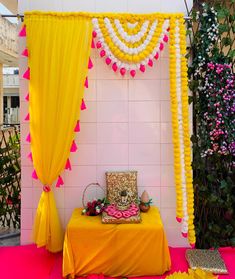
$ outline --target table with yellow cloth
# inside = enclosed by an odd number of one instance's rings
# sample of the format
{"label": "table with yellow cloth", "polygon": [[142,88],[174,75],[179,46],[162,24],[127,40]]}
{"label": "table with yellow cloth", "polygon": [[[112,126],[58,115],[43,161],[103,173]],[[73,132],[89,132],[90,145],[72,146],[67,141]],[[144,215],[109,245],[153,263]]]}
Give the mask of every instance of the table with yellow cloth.
{"label": "table with yellow cloth", "polygon": [[122,276],[133,276],[156,275],[160,275],[169,270],[171,266],[170,256],[166,237],[160,215],[157,207],[151,207],[148,213],[141,213],[142,222],[138,224],[101,224],[101,216],[89,216],[81,215],[82,209],[75,209],[69,222],[66,230],[63,254],[63,276],[69,275],[73,278],[76,276],[82,276],[90,274],[102,274],[113,277]]}

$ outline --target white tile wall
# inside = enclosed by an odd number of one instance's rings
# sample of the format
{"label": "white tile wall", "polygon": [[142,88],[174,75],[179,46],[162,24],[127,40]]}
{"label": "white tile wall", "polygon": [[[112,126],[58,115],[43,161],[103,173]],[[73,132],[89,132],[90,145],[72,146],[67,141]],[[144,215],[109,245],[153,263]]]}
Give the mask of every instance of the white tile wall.
{"label": "white tile wall", "polygon": [[[55,190],[55,197],[61,221],[65,229],[74,208],[82,205],[82,195],[84,187],[91,182],[97,181],[103,185],[105,184],[105,171],[138,170],[138,179],[139,195],[146,189],[152,198],[155,205],[159,207],[170,245],[177,246],[187,246],[187,241],[180,236],[180,229],[175,220],[175,194],[173,168],[173,154],[171,134],[171,121],[169,89],[169,60],[168,47],[166,47],[159,60],[155,63],[153,68],[148,68],[144,74],[138,72],[134,80],[127,77],[123,78],[118,74],[112,72],[94,50],[91,55],[94,66],[89,72],[89,89],[85,90],[84,96],[88,110],[81,112],[81,132],[77,134],[76,139],[78,143],[78,151],[71,154],[72,171],[66,171],[63,175],[65,185],[61,188]],[[184,1],[179,0],[173,1],[147,0],[121,0],[117,1],[103,0],[60,0],[56,1],[38,0],[23,0],[18,3],[20,14],[27,10],[87,11],[148,13],[146,12],[185,12]],[[29,128],[24,118],[27,113],[28,105],[24,98],[27,92],[27,81],[20,79],[21,106],[22,158],[22,181],[21,240],[22,244],[30,243],[33,220],[41,192],[41,184],[37,181],[32,181],[31,174],[33,169],[32,164],[26,157],[29,152],[29,146],[25,141]],[[27,67],[26,59],[21,57],[19,62],[21,75]],[[88,199],[102,194],[97,189],[88,191],[87,195]],[[19,39],[19,52],[21,53],[25,46],[25,39]],[[192,0],[186,2],[192,7]]]}

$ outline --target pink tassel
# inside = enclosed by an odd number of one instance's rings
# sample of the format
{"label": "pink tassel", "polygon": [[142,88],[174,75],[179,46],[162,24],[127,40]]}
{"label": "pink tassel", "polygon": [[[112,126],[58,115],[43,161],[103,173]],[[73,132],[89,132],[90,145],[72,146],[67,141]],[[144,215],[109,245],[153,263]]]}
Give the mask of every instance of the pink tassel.
{"label": "pink tassel", "polygon": [[157,52],[154,57],[156,60],[159,58],[159,53]]}
{"label": "pink tassel", "polygon": [[36,180],[38,179],[38,178],[37,174],[35,170],[33,170],[32,174],[32,178]]}
{"label": "pink tassel", "polygon": [[133,78],[135,77],[136,73],[136,71],[135,70],[131,70],[130,73]]}
{"label": "pink tassel", "polygon": [[81,110],[85,110],[86,109],[86,105],[84,101],[84,99],[82,99],[81,108]]}
{"label": "pink tassel", "polygon": [[91,47],[93,49],[95,49],[95,44],[93,39],[92,38]]}
{"label": "pink tassel", "polygon": [[18,35],[20,37],[26,37],[26,26],[24,25]]}
{"label": "pink tassel", "polygon": [[151,68],[153,65],[153,61],[150,59],[149,58],[148,64]]}
{"label": "pink tassel", "polygon": [[28,57],[28,49],[26,47],[23,52],[20,54],[23,56]]}
{"label": "pink tassel", "polygon": [[71,169],[71,164],[69,159],[67,159],[65,167],[66,170],[70,170],[71,172],[72,167]]}
{"label": "pink tassel", "polygon": [[183,232],[181,233],[184,238],[187,238],[188,237],[188,233],[185,233]]}
{"label": "pink tassel", "polygon": [[100,56],[101,58],[105,56],[106,54],[106,53],[104,49],[100,51]]}
{"label": "pink tassel", "polygon": [[97,35],[96,31],[93,31],[92,34],[93,38],[96,38]]}
{"label": "pink tassel", "polygon": [[141,64],[140,66],[140,70],[141,72],[145,72],[145,66]]}
{"label": "pink tassel", "polygon": [[30,116],[29,113],[28,113],[25,118],[25,119],[23,120],[28,121],[30,120]]}
{"label": "pink tassel", "polygon": [[29,93],[25,96],[25,100],[28,101],[29,101]]}
{"label": "pink tassel", "polygon": [[64,185],[64,182],[61,176],[59,176],[56,184],[56,187],[61,187],[59,186]]}
{"label": "pink tassel", "polygon": [[118,67],[117,68],[117,64],[115,62],[112,66],[113,71],[116,72]]}
{"label": "pink tassel", "polygon": [[30,77],[30,68],[28,68],[23,75],[24,80],[25,79],[28,79],[29,81]]}
{"label": "pink tassel", "polygon": [[29,158],[27,159],[31,159],[29,160],[33,161],[32,154],[31,152],[30,152],[27,157]]}
{"label": "pink tassel", "polygon": [[191,248],[194,249],[195,247],[195,243],[190,243]]}
{"label": "pink tassel", "polygon": [[166,35],[164,35],[163,41],[167,43],[168,41],[168,36]]}
{"label": "pink tassel", "polygon": [[93,64],[91,59],[89,57],[88,65],[88,69],[92,69],[93,68]]}
{"label": "pink tassel", "polygon": [[73,140],[70,150],[70,152],[76,152],[77,148],[77,146],[74,140]]}
{"label": "pink tassel", "polygon": [[26,138],[26,141],[30,143],[31,142],[31,138],[30,133],[29,133]]}
{"label": "pink tassel", "polygon": [[80,132],[80,121],[78,120],[74,129],[74,132]]}
{"label": "pink tassel", "polygon": [[126,73],[126,69],[125,68],[121,68],[120,71],[120,72],[123,77]]}
{"label": "pink tassel", "polygon": [[110,64],[112,61],[108,56],[105,60],[106,64],[109,65],[110,65]]}
{"label": "pink tassel", "polygon": [[102,47],[102,45],[100,41],[99,40],[96,44],[96,46],[98,49]]}
{"label": "pink tassel", "polygon": [[159,48],[161,52],[164,48],[164,44],[162,43],[160,43],[160,47]]}
{"label": "pink tassel", "polygon": [[84,85],[87,89],[88,87],[88,77],[86,77]]}

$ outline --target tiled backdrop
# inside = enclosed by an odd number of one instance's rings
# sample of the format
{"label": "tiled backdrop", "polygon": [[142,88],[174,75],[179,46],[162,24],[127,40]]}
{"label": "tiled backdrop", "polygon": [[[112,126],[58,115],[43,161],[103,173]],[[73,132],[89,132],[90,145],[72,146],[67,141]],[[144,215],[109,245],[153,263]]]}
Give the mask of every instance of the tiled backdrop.
{"label": "tiled backdrop", "polygon": [[[152,69],[147,69],[145,74],[138,73],[135,79],[123,78],[109,69],[94,50],[91,55],[95,67],[89,73],[89,89],[85,91],[87,110],[82,112],[81,119],[81,132],[76,135],[79,146],[78,152],[71,154],[72,172],[67,171],[62,174],[65,184],[62,188],[55,189],[55,196],[61,220],[64,227],[66,226],[74,208],[81,206],[81,200],[84,187],[89,183],[97,181],[105,186],[105,171],[116,170],[138,170],[138,179],[139,195],[145,189],[153,199],[155,205],[159,207],[170,246],[187,246],[187,241],[180,236],[180,228],[175,219],[175,193],[173,171],[173,149],[171,135],[171,118],[169,96],[169,76],[168,71],[169,67],[168,48],[166,48],[159,60]],[[185,12],[184,1],[180,0],[175,1],[145,0],[62,0],[58,1],[36,0],[21,0],[19,4],[19,12],[22,13],[27,10],[89,11],[134,12]],[[24,141],[30,128],[24,119],[28,109],[28,104],[24,99],[27,89],[27,82],[21,78],[20,87],[21,102],[22,162],[22,181],[21,240],[22,244],[30,243],[33,220],[42,189],[40,183],[31,179],[32,163],[26,158],[29,151],[29,145]],[[21,76],[26,68],[27,62],[25,58],[20,57],[20,70]],[[99,190],[89,190],[87,195],[92,198],[100,195]],[[20,39],[19,54],[25,48],[25,39]],[[187,2],[190,8],[192,4],[191,0]]]}

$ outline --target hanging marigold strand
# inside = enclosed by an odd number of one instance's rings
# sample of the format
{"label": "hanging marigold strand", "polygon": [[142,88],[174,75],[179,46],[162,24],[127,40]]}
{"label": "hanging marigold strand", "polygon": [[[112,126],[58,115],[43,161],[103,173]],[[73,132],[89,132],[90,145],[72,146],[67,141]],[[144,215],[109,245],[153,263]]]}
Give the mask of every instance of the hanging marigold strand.
{"label": "hanging marigold strand", "polygon": [[170,35],[170,43],[169,47],[170,55],[170,97],[171,101],[172,123],[173,138],[174,150],[174,170],[175,174],[176,196],[176,214],[177,218],[182,219],[183,215],[182,204],[183,206],[182,199],[182,193],[181,184],[182,180],[181,175],[181,170],[180,151],[179,136],[178,115],[178,111],[176,91],[176,62],[175,41],[175,37],[174,33],[175,29],[175,18],[172,17],[170,20],[170,28],[171,26]]}
{"label": "hanging marigold strand", "polygon": [[189,130],[190,132],[189,124],[189,120],[188,97],[188,88],[187,67],[187,63],[185,55],[186,55],[186,33],[184,23],[184,18],[179,19],[180,31],[180,39],[181,61],[181,75],[182,97],[182,111],[183,119],[184,141],[184,150],[185,172],[186,177],[187,199],[188,218],[189,216],[188,224],[188,238],[191,245],[194,245],[196,240],[195,238],[194,217],[194,196],[192,176],[191,159],[191,148],[190,137]]}

